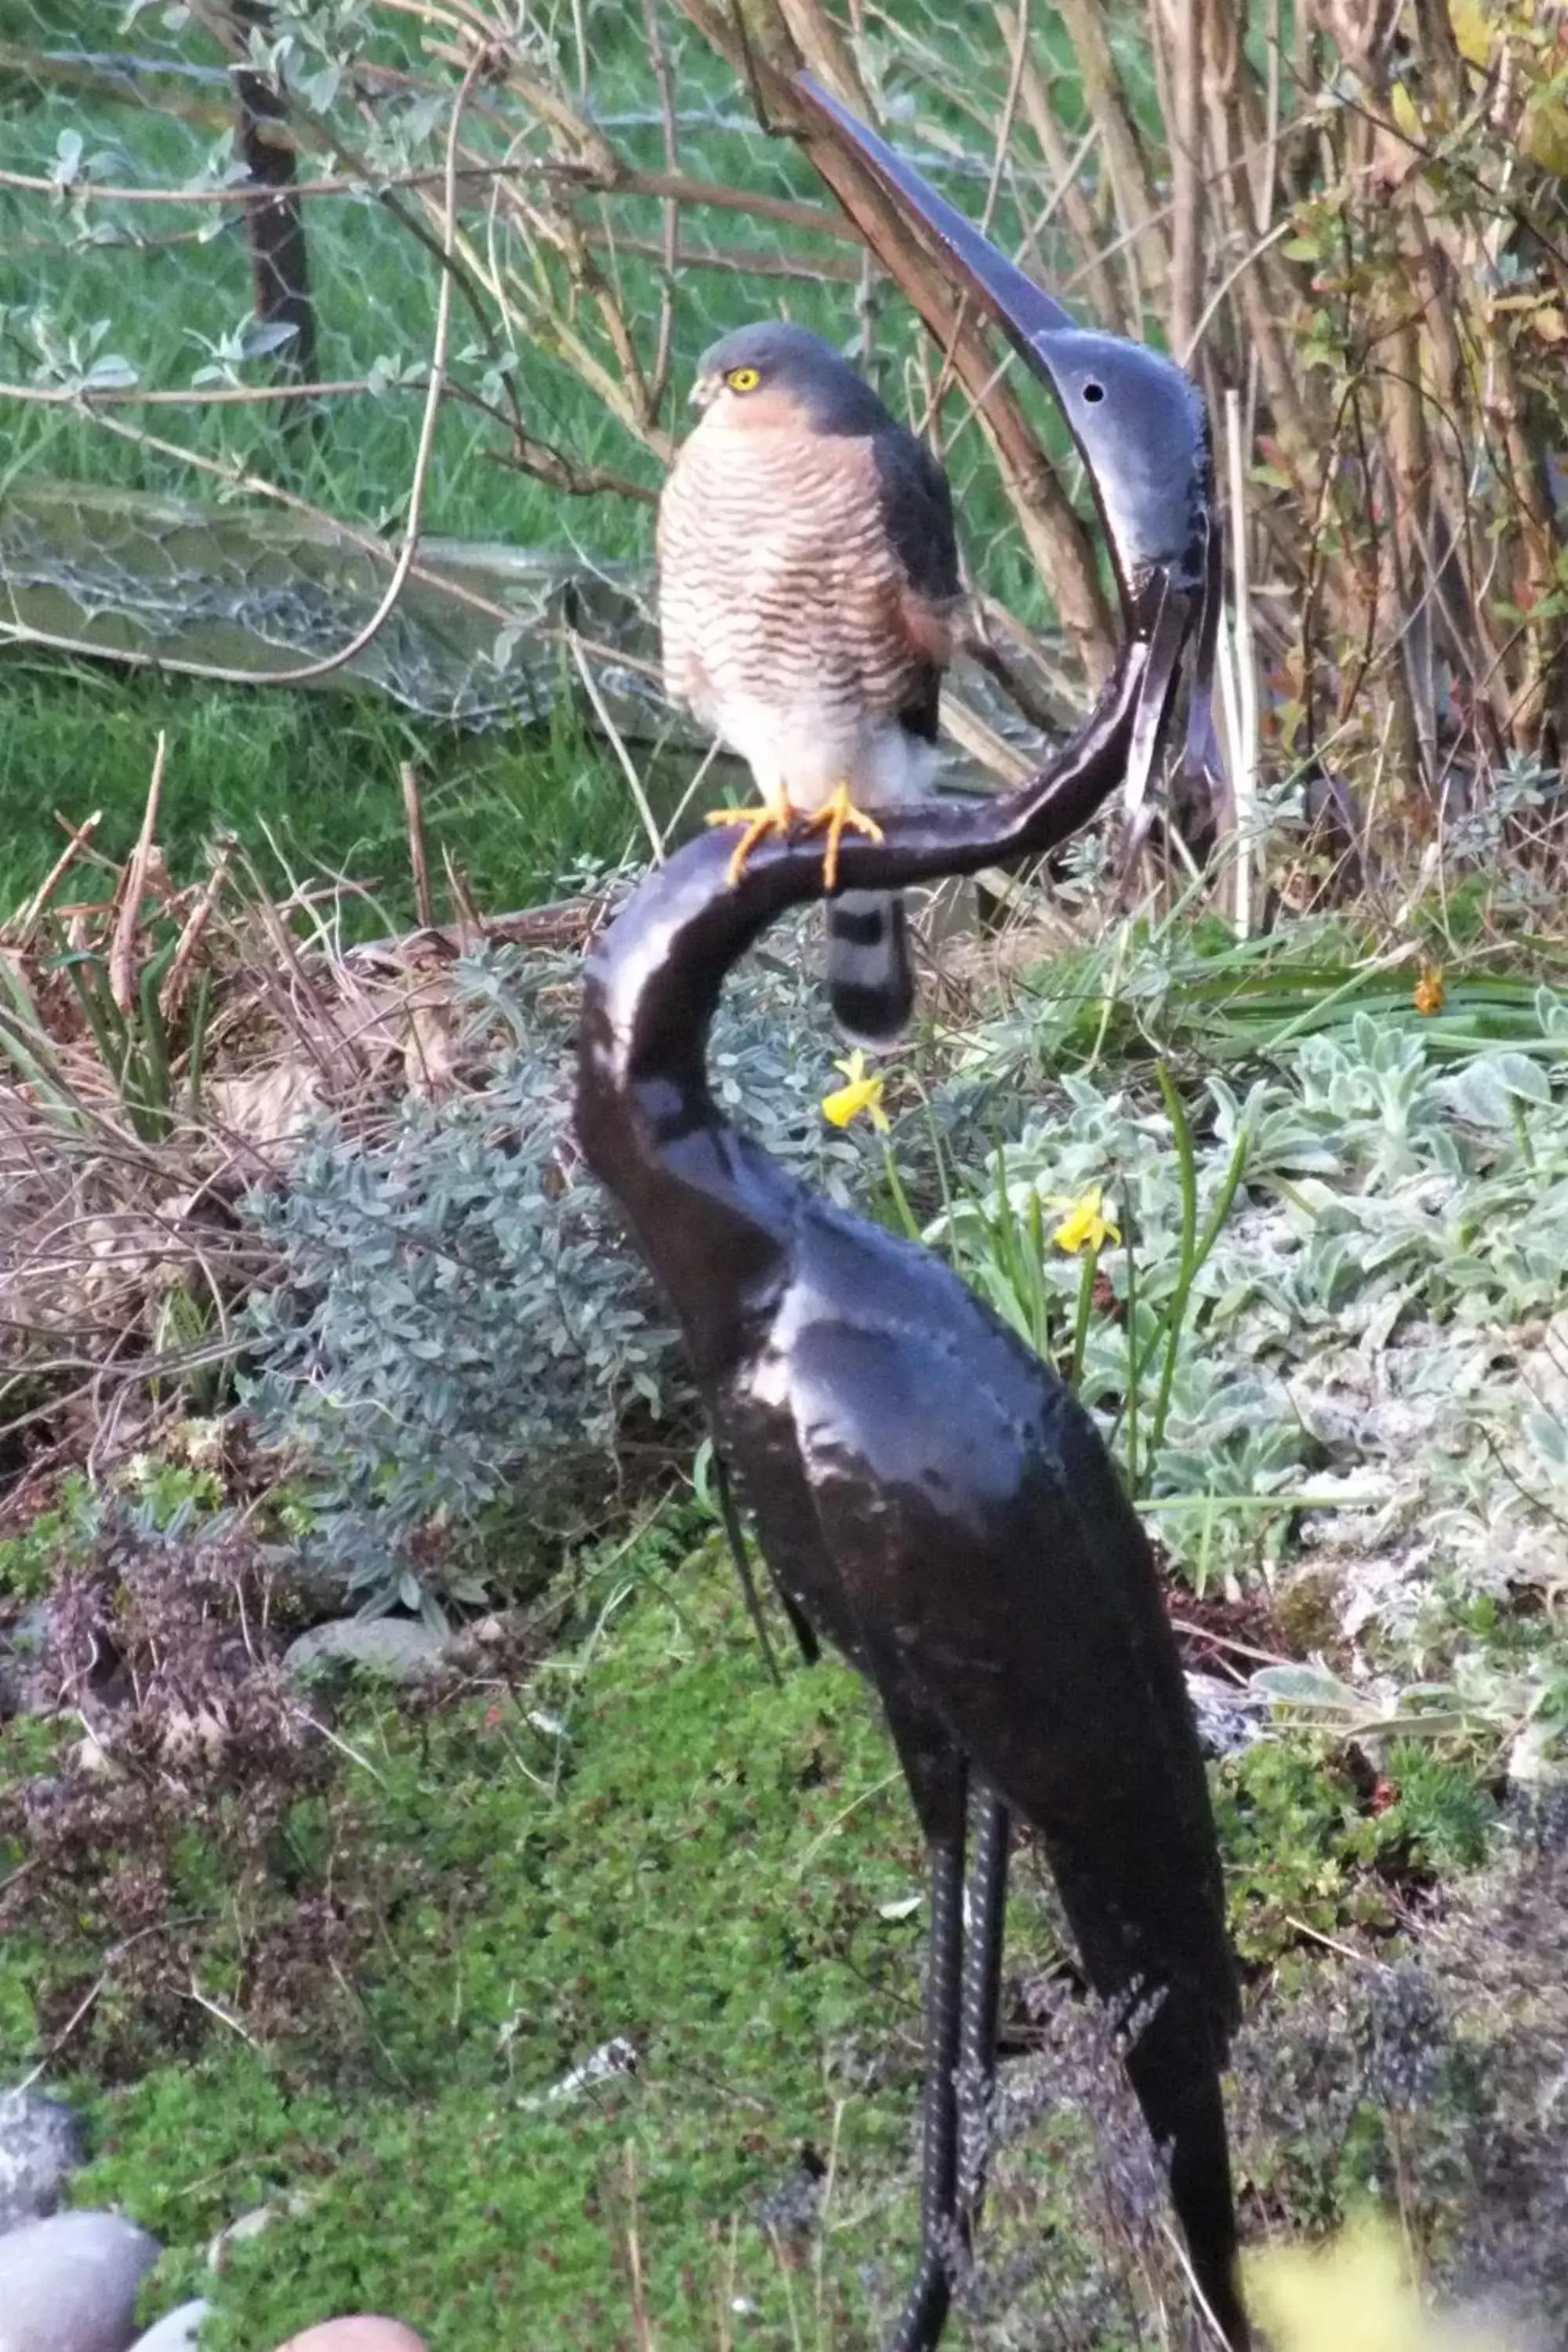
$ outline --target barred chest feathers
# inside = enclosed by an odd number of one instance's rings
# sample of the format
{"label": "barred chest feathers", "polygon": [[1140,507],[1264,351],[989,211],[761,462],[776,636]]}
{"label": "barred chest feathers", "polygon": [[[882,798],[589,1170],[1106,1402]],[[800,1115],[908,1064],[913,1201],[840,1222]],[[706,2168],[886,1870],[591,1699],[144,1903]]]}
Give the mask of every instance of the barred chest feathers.
{"label": "barred chest feathers", "polygon": [[[762,730],[816,729],[834,737],[842,751],[868,735],[902,734],[896,723],[920,665],[899,617],[904,584],[883,528],[873,469],[855,440],[778,433],[703,431],[689,441],[666,488],[659,517],[660,613],[667,689],[755,766],[752,750]],[[900,799],[930,777],[931,760],[911,761],[922,773],[907,783],[894,772],[925,746],[909,745],[907,752],[882,751],[875,764],[887,772],[879,799]],[[791,798],[806,805],[806,794],[792,787]]]}

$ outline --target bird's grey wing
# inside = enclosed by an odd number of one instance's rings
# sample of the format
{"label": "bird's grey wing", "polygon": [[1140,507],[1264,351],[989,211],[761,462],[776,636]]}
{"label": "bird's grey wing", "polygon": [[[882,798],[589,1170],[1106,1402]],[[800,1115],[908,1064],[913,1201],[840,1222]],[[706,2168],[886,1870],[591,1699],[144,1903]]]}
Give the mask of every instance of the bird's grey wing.
{"label": "bird's grey wing", "polygon": [[923,656],[900,718],[910,731],[930,742],[937,740],[941,676],[951,656],[952,618],[962,591],[952,492],[944,469],[926,446],[902,425],[891,425],[872,437],[872,450],[882,527],[905,582],[902,616],[907,634]]}
{"label": "bird's grey wing", "polygon": [[968,1302],[957,1314],[943,1285],[931,1314],[891,1331],[826,1319],[798,1332],[790,1353],[796,1430],[828,1558],[864,1624],[878,1628],[883,1664],[1042,1837],[1091,1982],[1109,2000],[1137,1987],[1180,1984],[1197,2000],[1220,2050],[1236,2014],[1236,1991],[1206,1783],[1178,1656],[1143,1533],[1090,1422],[1068,1392]]}

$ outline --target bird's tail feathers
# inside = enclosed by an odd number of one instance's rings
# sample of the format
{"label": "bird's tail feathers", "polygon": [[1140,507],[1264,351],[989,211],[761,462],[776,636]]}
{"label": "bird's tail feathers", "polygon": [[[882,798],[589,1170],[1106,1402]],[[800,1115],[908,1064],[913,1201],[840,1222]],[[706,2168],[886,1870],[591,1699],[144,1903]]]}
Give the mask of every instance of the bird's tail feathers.
{"label": "bird's tail feathers", "polygon": [[905,905],[900,894],[846,890],[826,904],[826,977],[833,1009],[839,1024],[851,1040],[875,1046],[887,1045],[905,1029],[913,1009],[914,976]]}
{"label": "bird's tail feathers", "polygon": [[1220,2074],[1225,2036],[1201,1998],[1180,1987],[1169,1987],[1126,2056],[1127,2072],[1152,2137],[1169,2163],[1171,2198],[1184,2237],[1194,2278],[1231,2352],[1249,2352],[1250,2333],[1237,2279],[1237,2234]]}

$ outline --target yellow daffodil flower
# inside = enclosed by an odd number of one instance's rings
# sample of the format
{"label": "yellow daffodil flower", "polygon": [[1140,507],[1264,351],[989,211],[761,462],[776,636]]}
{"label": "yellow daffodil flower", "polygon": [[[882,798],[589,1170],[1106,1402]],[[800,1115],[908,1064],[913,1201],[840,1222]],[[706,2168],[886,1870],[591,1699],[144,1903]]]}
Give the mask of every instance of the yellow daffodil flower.
{"label": "yellow daffodil flower", "polygon": [[864,1053],[858,1048],[846,1060],[834,1063],[834,1067],[842,1074],[847,1083],[821,1098],[821,1110],[834,1126],[844,1129],[863,1113],[879,1133],[888,1133],[890,1123],[881,1105],[885,1083],[883,1076],[867,1075]]}
{"label": "yellow daffodil flower", "polygon": [[1245,2262],[1245,2281],[1254,2313],[1281,2352],[1434,2352],[1463,2343],[1467,2352],[1505,2352],[1500,2337],[1489,2331],[1458,2333],[1426,2311],[1410,2280],[1403,2249],[1395,2233],[1382,2222],[1363,2222],[1350,2229],[1326,2249],[1272,2248],[1256,2252]]}
{"label": "yellow daffodil flower", "polygon": [[1048,1205],[1066,1213],[1051,1235],[1054,1244],[1067,1254],[1076,1255],[1087,1248],[1099,1252],[1108,1241],[1119,1242],[1121,1237],[1118,1224],[1104,1213],[1102,1187],[1096,1183],[1076,1199],[1053,1198]]}
{"label": "yellow daffodil flower", "polygon": [[1436,966],[1427,963],[1423,965],[1413,992],[1413,1001],[1416,1011],[1424,1016],[1431,1016],[1442,1011],[1446,1002],[1446,992],[1441,971]]}

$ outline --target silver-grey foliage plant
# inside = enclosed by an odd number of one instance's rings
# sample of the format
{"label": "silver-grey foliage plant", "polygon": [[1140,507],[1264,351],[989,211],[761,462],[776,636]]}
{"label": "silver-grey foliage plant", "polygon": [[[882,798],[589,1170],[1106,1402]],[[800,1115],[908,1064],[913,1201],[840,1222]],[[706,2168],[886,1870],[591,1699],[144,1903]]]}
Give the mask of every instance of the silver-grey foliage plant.
{"label": "silver-grey foliage plant", "polygon": [[[244,1396],[261,1439],[286,1450],[309,1504],[309,1550],[367,1611],[403,1605],[438,1614],[442,1596],[477,1602],[476,1537],[504,1524],[524,1551],[598,1521],[622,1477],[616,1444],[638,1405],[667,1425],[689,1401],[672,1334],[611,1207],[578,1167],[570,1132],[574,965],[501,950],[459,967],[459,992],[479,1021],[510,1033],[510,1044],[479,1090],[437,1104],[411,1098],[374,1140],[322,1127],[281,1189],[253,1194],[247,1209],[279,1266],[276,1282],[247,1308],[251,1364]],[[825,1127],[817,1105],[831,1078],[831,1045],[819,989],[801,961],[752,965],[730,992],[710,1058],[715,1093],[784,1161],[840,1197],[862,1162],[862,1144]]]}

